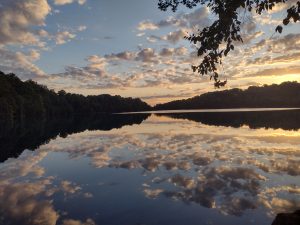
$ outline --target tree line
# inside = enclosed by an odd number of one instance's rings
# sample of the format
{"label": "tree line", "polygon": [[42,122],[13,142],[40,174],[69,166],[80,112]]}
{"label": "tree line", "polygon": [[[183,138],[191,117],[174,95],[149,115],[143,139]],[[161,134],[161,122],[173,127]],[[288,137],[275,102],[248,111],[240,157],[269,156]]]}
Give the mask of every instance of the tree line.
{"label": "tree line", "polygon": [[264,85],[260,87],[252,86],[245,90],[236,88],[228,90],[211,92],[207,93],[188,99],[173,101],[152,107],[138,98],[123,98],[120,96],[112,96],[107,94],[94,96],[85,96],[78,94],[67,93],[62,90],[57,93],[53,90],[48,89],[46,86],[38,84],[33,80],[21,81],[15,74],[5,74],[0,71],[0,120],[8,122],[12,124],[17,121],[24,121],[30,119],[38,119],[36,120],[63,118],[72,115],[88,115],[100,113],[112,113],[157,110],[199,109],[236,108],[271,108],[300,107],[300,84],[296,82],[285,82],[281,84]]}
{"label": "tree line", "polygon": [[103,95],[93,96],[85,96],[78,94],[67,93],[62,90],[57,93],[53,90],[48,89],[46,86],[38,84],[34,81],[30,80],[23,82],[14,74],[5,74],[0,71],[0,119],[13,123],[16,121],[20,121],[28,119],[46,119],[66,117],[72,115],[79,114],[86,115],[98,113],[113,113],[139,111],[149,110],[151,108],[148,104],[137,98],[123,98],[120,96]]}
{"label": "tree line", "polygon": [[296,82],[286,82],[279,84],[265,85],[260,87],[256,86],[250,86],[248,89],[244,90],[236,88],[228,90],[210,92],[191,98],[182,100],[178,100],[170,102],[163,104],[159,104],[154,107],[155,110],[168,110],[191,109],[211,109],[234,108],[273,108],[300,107],[300,84]]}

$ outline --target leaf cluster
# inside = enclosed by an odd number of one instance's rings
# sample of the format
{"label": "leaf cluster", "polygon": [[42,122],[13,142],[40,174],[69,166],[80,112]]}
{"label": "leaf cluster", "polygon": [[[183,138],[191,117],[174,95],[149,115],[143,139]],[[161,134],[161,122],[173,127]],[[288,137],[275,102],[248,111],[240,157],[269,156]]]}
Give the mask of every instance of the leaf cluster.
{"label": "leaf cluster", "polygon": [[[185,37],[189,41],[197,46],[197,55],[203,58],[199,65],[192,66],[193,71],[203,75],[209,75],[211,79],[213,79],[215,83],[215,87],[220,87],[226,85],[227,81],[222,81],[219,79],[218,66],[222,64],[222,57],[227,56],[229,52],[234,50],[234,42],[244,42],[241,33],[241,25],[242,23],[239,18],[239,13],[241,8],[251,12],[253,11],[259,15],[260,15],[265,11],[271,11],[277,4],[287,4],[288,0],[159,0],[158,5],[160,10],[165,11],[169,8],[175,12],[181,4],[189,8],[193,8],[202,5],[208,7],[216,19],[211,25],[206,27],[198,32]],[[287,15],[283,20],[282,25],[288,25],[291,21],[296,22],[300,20],[300,0],[296,4],[287,9]],[[282,33],[283,28],[280,24],[275,30],[277,32]]]}

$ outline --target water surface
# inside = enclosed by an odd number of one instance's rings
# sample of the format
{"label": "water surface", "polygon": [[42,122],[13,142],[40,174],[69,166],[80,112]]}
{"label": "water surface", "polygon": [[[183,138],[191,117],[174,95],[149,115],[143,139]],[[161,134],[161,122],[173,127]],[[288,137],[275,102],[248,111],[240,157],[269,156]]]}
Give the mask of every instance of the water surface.
{"label": "water surface", "polygon": [[243,224],[270,225],[277,213],[292,212],[300,208],[300,116],[299,110],[280,110],[282,111],[240,112],[183,112],[177,113],[133,115],[112,115],[86,119],[76,118],[67,121],[51,122],[37,125],[33,124],[3,130],[0,140],[1,155],[0,174],[0,224],[61,224],[65,225],[76,224],[135,225],[139,224],[152,225],[182,225],[211,224],[222,225]]}

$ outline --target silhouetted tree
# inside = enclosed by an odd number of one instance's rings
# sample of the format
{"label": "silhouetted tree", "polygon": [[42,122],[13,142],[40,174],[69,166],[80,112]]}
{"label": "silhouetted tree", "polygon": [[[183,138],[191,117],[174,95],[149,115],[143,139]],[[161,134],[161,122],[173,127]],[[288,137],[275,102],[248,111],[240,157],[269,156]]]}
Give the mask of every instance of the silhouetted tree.
{"label": "silhouetted tree", "polygon": [[293,213],[281,213],[277,214],[276,218],[275,219],[272,224],[273,225],[299,225],[300,223],[300,210],[298,210]]}
{"label": "silhouetted tree", "polygon": [[237,88],[229,90],[219,91],[206,93],[192,98],[182,100],[178,100],[162,104],[159,104],[154,107],[154,109],[159,110],[167,110],[190,109],[206,109],[229,108],[272,108],[295,107],[300,107],[300,84],[296,82],[285,82],[279,85],[275,84],[271,85],[265,85],[261,87],[251,86],[245,90],[237,89]]}
{"label": "silhouetted tree", "polygon": [[[210,8],[210,10],[214,15],[216,19],[210,26],[206,27],[198,33],[187,36],[186,39],[198,46],[198,56],[203,56],[203,59],[200,64],[196,66],[192,66],[193,71],[196,72],[196,71],[202,75],[210,75],[210,79],[214,79],[216,87],[224,86],[228,81],[221,81],[218,74],[217,65],[222,63],[222,57],[227,55],[230,51],[234,50],[234,41],[244,42],[241,35],[241,22],[239,16],[239,9],[244,9],[250,11],[254,11],[260,15],[265,11],[271,11],[278,3],[287,4],[290,0],[159,0],[158,7],[165,12],[169,7],[175,12],[179,5],[184,5],[189,8],[193,8],[199,5],[204,5]],[[295,22],[300,21],[300,1],[297,1],[294,5],[287,9],[287,16],[283,19],[282,24],[285,25],[289,24],[291,20]],[[275,30],[280,33],[281,33],[283,29],[282,25],[278,25]]]}
{"label": "silhouetted tree", "polygon": [[4,121],[8,124],[12,124],[15,122],[22,122],[23,120],[34,119],[41,121],[47,119],[64,117],[75,114],[80,114],[85,116],[97,113],[114,113],[123,112],[142,111],[149,110],[151,107],[146,103],[139,99],[127,98],[123,98],[119,96],[102,95],[96,96],[85,96],[77,94],[66,93],[63,89],[56,94],[53,90],[49,90],[46,86],[40,85],[31,80],[23,82],[18,77],[13,74],[5,74],[0,71],[0,120]]}

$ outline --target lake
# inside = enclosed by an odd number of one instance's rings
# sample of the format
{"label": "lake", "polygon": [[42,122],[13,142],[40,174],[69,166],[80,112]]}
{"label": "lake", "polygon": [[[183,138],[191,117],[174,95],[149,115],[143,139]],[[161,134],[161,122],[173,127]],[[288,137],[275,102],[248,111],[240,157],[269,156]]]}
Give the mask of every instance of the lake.
{"label": "lake", "polygon": [[56,224],[69,225],[193,225],[228,225],[241,224],[270,225],[278,213],[295,211],[300,208],[300,110],[294,109],[273,110],[201,111],[182,111],[158,113],[103,115],[88,118],[78,117],[60,121],[47,121],[0,128],[0,147],[1,151],[0,176],[0,224],[10,225],[31,224],[52,225]]}

